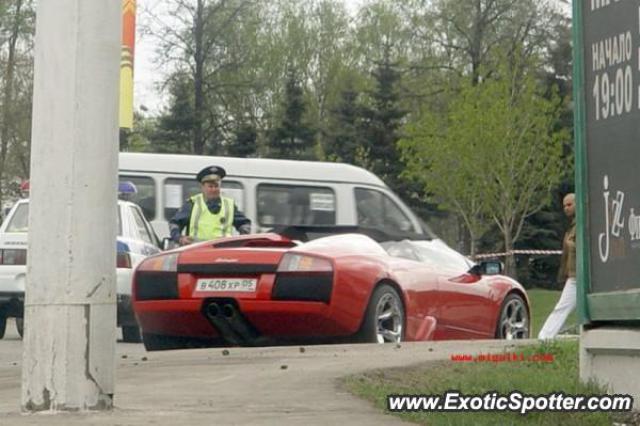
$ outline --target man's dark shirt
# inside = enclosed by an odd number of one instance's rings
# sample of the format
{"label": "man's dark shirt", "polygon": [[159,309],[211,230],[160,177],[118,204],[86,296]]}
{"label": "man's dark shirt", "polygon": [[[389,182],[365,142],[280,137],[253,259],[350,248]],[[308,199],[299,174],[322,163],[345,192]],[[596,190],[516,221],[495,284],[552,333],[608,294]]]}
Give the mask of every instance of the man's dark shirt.
{"label": "man's dark shirt", "polygon": [[[188,199],[173,217],[169,221],[171,239],[176,242],[180,240],[181,233],[184,228],[188,228],[193,205],[192,199]],[[234,202],[234,211],[233,226],[242,234],[250,233],[251,220],[246,217],[237,207]],[[221,208],[221,198],[217,198],[212,200],[205,200],[207,207],[212,214],[218,214]]]}

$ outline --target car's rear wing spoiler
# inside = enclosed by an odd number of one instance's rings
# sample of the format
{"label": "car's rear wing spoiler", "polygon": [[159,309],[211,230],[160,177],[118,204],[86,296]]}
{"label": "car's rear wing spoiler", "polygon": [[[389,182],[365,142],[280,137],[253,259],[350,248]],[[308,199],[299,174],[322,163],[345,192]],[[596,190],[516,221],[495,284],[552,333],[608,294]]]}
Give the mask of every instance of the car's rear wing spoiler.
{"label": "car's rear wing spoiler", "polygon": [[391,232],[383,231],[379,229],[347,225],[283,225],[274,227],[271,231],[272,232],[293,240],[297,240],[305,242],[332,235],[354,233],[366,235],[377,242],[409,240],[429,240],[433,239],[433,235],[404,232]]}

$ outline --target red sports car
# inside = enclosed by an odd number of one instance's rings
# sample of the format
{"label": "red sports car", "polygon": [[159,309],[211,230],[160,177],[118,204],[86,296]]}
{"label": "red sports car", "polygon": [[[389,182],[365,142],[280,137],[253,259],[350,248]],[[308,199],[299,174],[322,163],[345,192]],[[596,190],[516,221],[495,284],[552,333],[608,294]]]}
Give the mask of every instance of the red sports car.
{"label": "red sports car", "polygon": [[529,302],[524,288],[511,278],[501,275],[498,261],[475,264],[437,239],[426,239],[425,235],[391,237],[381,232],[348,227],[330,228],[294,227],[271,233],[233,237],[196,244],[147,258],[136,269],[133,286],[133,306],[143,332],[143,340],[147,350],[155,350],[218,345],[262,345],[296,343],[354,341],[381,343],[407,341],[492,338],[520,339],[529,337]]}

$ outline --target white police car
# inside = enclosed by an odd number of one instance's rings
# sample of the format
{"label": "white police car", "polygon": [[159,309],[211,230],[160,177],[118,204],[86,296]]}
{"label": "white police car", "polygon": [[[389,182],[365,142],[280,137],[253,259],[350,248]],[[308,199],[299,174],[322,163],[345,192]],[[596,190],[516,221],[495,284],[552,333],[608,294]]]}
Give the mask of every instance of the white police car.
{"label": "white police car", "polygon": [[[118,200],[117,274],[117,326],[122,327],[123,341],[128,342],[140,342],[139,329],[131,305],[131,283],[134,267],[146,257],[160,252],[158,239],[151,226],[144,217],[140,208],[136,204],[126,201]],[[15,204],[0,227],[0,338],[4,337],[8,317],[15,317],[19,335],[23,334],[23,309],[26,271],[28,216],[29,199],[22,199]]]}

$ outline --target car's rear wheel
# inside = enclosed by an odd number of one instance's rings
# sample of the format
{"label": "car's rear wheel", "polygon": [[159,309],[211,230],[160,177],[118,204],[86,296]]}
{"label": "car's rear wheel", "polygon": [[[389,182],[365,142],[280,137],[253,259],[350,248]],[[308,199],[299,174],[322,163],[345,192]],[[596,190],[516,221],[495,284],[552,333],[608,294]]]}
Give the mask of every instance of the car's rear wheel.
{"label": "car's rear wheel", "polygon": [[121,326],[122,330],[123,342],[130,343],[140,343],[142,339],[141,340],[141,335],[140,330],[138,326]]}
{"label": "car's rear wheel", "polygon": [[402,301],[397,291],[391,285],[383,284],[375,289],[368,304],[362,326],[359,333],[359,340],[364,342],[375,343],[397,343],[401,342],[404,336],[404,331],[405,313]]}
{"label": "car's rear wheel", "polygon": [[15,318],[17,332],[22,339],[24,335],[24,318],[17,318],[19,317]]}
{"label": "car's rear wheel", "polygon": [[529,337],[529,311],[525,301],[519,294],[511,293],[503,301],[496,329],[496,338],[509,340],[518,339],[525,339]]}

